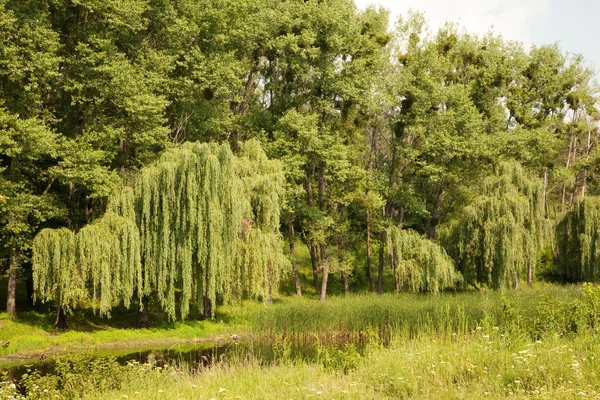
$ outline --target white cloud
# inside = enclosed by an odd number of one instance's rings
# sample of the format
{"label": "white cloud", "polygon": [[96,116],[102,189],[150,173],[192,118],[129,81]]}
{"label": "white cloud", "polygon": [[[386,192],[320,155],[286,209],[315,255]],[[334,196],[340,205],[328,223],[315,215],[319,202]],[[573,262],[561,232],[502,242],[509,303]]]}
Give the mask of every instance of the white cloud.
{"label": "white cloud", "polygon": [[430,26],[434,31],[446,21],[457,22],[465,28],[470,33],[483,34],[493,27],[494,31],[501,34],[505,39],[522,41],[527,47],[532,43],[532,34],[530,28],[530,19],[544,15],[548,12],[549,0],[456,0],[452,1],[444,0],[422,0],[418,1],[404,0],[355,0],[357,5],[362,8],[370,4],[379,4],[391,11],[394,20],[398,14],[406,13],[409,9],[424,12]]}

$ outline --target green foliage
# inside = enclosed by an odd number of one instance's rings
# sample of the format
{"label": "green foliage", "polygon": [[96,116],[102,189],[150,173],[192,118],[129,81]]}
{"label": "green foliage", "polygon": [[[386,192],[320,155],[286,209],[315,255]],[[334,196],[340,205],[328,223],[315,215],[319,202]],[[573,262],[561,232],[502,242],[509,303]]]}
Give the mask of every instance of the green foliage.
{"label": "green foliage", "polygon": [[35,238],[33,244],[33,273],[35,298],[42,300],[54,300],[67,310],[77,305],[86,298],[84,283],[81,275],[78,271],[75,254],[75,234],[66,228],[58,229],[43,229]]}
{"label": "green foliage", "polygon": [[589,196],[576,202],[573,209],[567,212],[556,226],[556,245],[557,249],[555,261],[556,274],[561,278],[573,282],[597,282],[600,278],[600,199]]}
{"label": "green foliage", "polygon": [[[278,287],[282,272],[289,264],[282,250],[281,236],[278,231],[284,181],[280,163],[269,160],[256,140],[245,143],[238,163],[228,145],[187,143],[164,154],[159,161],[141,170],[134,181],[133,187],[124,187],[110,198],[107,212],[103,217],[81,229],[72,241],[61,241],[65,236],[54,237],[56,231],[46,230],[34,244],[34,277],[39,298],[53,300],[57,284],[62,291],[76,290],[80,295],[88,287],[92,290],[91,298],[101,314],[110,316],[110,309],[121,301],[128,309],[134,296],[141,300],[144,295],[154,295],[171,320],[176,317],[176,306],[182,319],[188,315],[190,303],[195,300],[200,305],[206,297],[215,305],[218,296],[243,296],[269,298]],[[68,265],[63,258],[54,259],[56,242],[69,251]],[[44,271],[47,266],[69,273],[52,275]],[[78,277],[80,285],[69,285],[73,277]]]}
{"label": "green foliage", "polygon": [[463,209],[462,213],[446,227],[442,239],[443,244],[468,283],[482,282],[494,288],[513,287],[516,278],[527,271],[532,271],[538,260],[538,255],[543,245],[545,230],[543,214],[542,186],[538,179],[530,177],[517,162],[508,162],[499,164],[495,174],[486,179],[481,190],[482,194],[474,199],[470,205]]}
{"label": "green foliage", "polygon": [[66,228],[42,230],[36,237],[33,244],[33,275],[35,298],[44,301],[55,300],[59,306],[67,310],[79,305],[86,300],[91,300],[94,308],[99,310],[100,314],[110,316],[110,309],[121,302],[128,308],[134,295],[141,299],[142,293],[142,271],[140,259],[140,243],[138,230],[134,222],[112,213],[107,213],[104,217],[80,230],[76,235]]}
{"label": "green foliage", "polygon": [[422,238],[418,233],[411,230],[407,230],[393,226],[387,229],[387,242],[386,246],[388,253],[392,260],[395,277],[399,282],[402,289],[412,292],[429,292],[436,293],[443,289],[455,286],[461,279],[460,273],[455,272],[453,262],[442,247],[430,240]]}

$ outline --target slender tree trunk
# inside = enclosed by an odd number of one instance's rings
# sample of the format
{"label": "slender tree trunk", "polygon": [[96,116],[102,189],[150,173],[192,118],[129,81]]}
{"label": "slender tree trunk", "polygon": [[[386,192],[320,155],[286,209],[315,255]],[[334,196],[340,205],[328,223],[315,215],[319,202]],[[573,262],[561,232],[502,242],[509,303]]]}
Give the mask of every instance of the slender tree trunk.
{"label": "slender tree trunk", "polygon": [[[317,249],[314,242],[314,238],[310,238],[307,244],[309,249],[313,273],[313,281],[315,288],[315,290],[319,290],[318,265]],[[305,174],[305,186],[307,197],[307,203],[311,208],[314,204],[313,197],[313,193],[311,183],[312,172],[306,169]]]}
{"label": "slender tree trunk", "polygon": [[532,262],[529,262],[528,264],[527,277],[527,283],[530,288],[532,287],[533,268]]}
{"label": "slender tree trunk", "polygon": [[317,253],[316,255],[317,250],[313,239],[310,239],[309,242],[308,246],[309,252],[311,259],[312,272],[313,278],[313,282],[316,290],[320,289],[319,288],[318,266]]}
{"label": "slender tree trunk", "polygon": [[341,274],[343,287],[344,289],[344,295],[348,295],[349,293],[349,284],[348,275],[346,272],[342,272]]}
{"label": "slender tree trunk", "polygon": [[[566,169],[568,170],[570,166],[573,149],[574,145],[574,140],[576,139],[572,138],[574,139],[570,141],[569,146],[569,150],[567,159],[566,164]],[[567,187],[566,183],[564,184],[563,185],[562,195],[561,206],[561,212],[565,210],[565,206],[566,192]]]}
{"label": "slender tree trunk", "polygon": [[384,229],[381,235],[381,241],[379,251],[378,279],[377,291],[380,296],[383,292],[383,284],[384,262],[384,248],[386,241],[387,237],[387,233]]}
{"label": "slender tree trunk", "polygon": [[297,296],[302,297],[302,293],[300,279],[295,257],[295,233],[293,224],[291,221],[288,223],[289,229],[289,241],[290,255],[293,273],[296,292]]}
{"label": "slender tree trunk", "polygon": [[143,309],[139,310],[137,314],[136,319],[133,324],[133,328],[150,328],[149,307],[149,299],[147,296],[143,296],[141,301],[142,303]]}
{"label": "slender tree trunk", "polygon": [[16,317],[16,289],[18,276],[18,272],[16,256],[16,252],[12,247],[9,251],[9,262],[7,300],[6,310],[9,315],[14,318]]}
{"label": "slender tree trunk", "polygon": [[66,316],[63,309],[62,310],[61,303],[57,302],[56,320],[53,326],[55,329],[64,330],[68,330],[68,324],[67,326]]}
{"label": "slender tree trunk", "polygon": [[327,284],[329,272],[328,264],[326,261],[322,264],[323,266],[322,281],[321,285],[320,296],[320,301],[326,301]]}
{"label": "slender tree trunk", "polygon": [[370,212],[368,207],[366,209],[366,239],[367,261],[367,266],[370,285],[371,291],[375,293],[375,287],[372,267],[371,250],[370,236],[371,236]]}
{"label": "slender tree trunk", "polygon": [[205,296],[203,296],[203,318],[206,319],[211,319],[212,317],[212,308],[213,306],[211,301],[209,297]]}
{"label": "slender tree trunk", "polygon": [[514,277],[515,285],[515,289],[518,289],[519,287],[519,280],[518,275],[516,272]]}
{"label": "slender tree trunk", "polygon": [[[582,200],[585,196],[587,187],[587,169],[584,169],[583,174],[582,191],[581,196]],[[585,154],[586,152],[586,160],[589,160],[589,156],[591,149],[591,130],[588,130],[587,144]]]}

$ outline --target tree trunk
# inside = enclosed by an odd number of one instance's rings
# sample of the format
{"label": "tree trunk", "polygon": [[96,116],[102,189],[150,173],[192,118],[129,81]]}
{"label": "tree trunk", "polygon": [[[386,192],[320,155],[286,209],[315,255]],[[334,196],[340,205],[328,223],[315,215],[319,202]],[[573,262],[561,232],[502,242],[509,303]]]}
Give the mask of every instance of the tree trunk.
{"label": "tree trunk", "polygon": [[349,284],[348,275],[346,272],[342,272],[341,274],[344,291],[344,295],[348,295],[349,293]]}
{"label": "tree trunk", "polygon": [[64,330],[68,330],[68,326],[66,321],[66,317],[64,311],[61,306],[60,302],[58,302],[57,305],[56,318],[55,322],[53,326],[55,329]]}
{"label": "tree trunk", "polygon": [[515,289],[518,289],[519,287],[519,280],[518,275],[516,272],[514,277],[515,283]]}
{"label": "tree trunk", "polygon": [[323,301],[326,299],[326,295],[328,280],[329,269],[326,255],[325,250],[326,249],[325,245],[320,245],[319,257],[320,261],[319,265],[323,266],[321,286],[320,295],[320,300]]}
{"label": "tree trunk", "polygon": [[380,296],[383,292],[383,285],[384,263],[384,247],[386,242],[387,236],[387,232],[384,230],[381,234],[381,241],[379,250],[379,254],[378,277],[377,292]]}
{"label": "tree trunk", "polygon": [[213,315],[212,314],[212,304],[211,300],[207,296],[203,296],[203,318],[206,319],[211,319]]}
{"label": "tree trunk", "polygon": [[6,308],[7,312],[11,317],[16,318],[16,290],[18,275],[18,271],[16,259],[16,253],[12,247],[9,251],[9,261],[7,299],[7,303]]}
{"label": "tree trunk", "polygon": [[372,266],[371,251],[370,236],[371,232],[370,215],[370,211],[368,207],[366,209],[366,239],[367,261],[367,267],[370,285],[371,291],[375,293],[375,287]]}
{"label": "tree trunk", "polygon": [[302,293],[300,279],[295,257],[295,233],[293,223],[289,221],[288,227],[289,225],[289,239],[290,255],[292,267],[295,286],[297,296],[302,297]]}
{"label": "tree trunk", "polygon": [[141,301],[142,301],[142,309],[138,311],[136,318],[133,324],[133,328],[148,328],[151,326],[149,316],[149,300],[147,296],[144,296]]}
{"label": "tree trunk", "polygon": [[321,285],[320,296],[320,301],[325,301],[326,299],[327,284],[329,271],[328,264],[329,263],[325,262],[324,261],[323,266],[322,281]]}
{"label": "tree trunk", "polygon": [[527,283],[530,288],[532,287],[533,268],[532,262],[529,262],[528,266],[527,277]]}
{"label": "tree trunk", "polygon": [[313,280],[314,285],[316,290],[320,289],[319,288],[318,266],[318,262],[316,252],[316,247],[313,239],[310,239],[308,245],[311,261]]}

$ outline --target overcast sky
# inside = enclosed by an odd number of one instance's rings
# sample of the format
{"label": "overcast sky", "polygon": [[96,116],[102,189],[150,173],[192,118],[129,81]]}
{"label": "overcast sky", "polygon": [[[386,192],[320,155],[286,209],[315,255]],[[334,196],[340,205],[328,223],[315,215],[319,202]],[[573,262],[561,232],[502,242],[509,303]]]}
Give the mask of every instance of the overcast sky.
{"label": "overcast sky", "polygon": [[484,33],[492,27],[505,38],[522,41],[528,49],[532,44],[540,45],[558,42],[564,51],[583,54],[589,64],[597,70],[600,70],[600,45],[596,42],[600,34],[600,0],[355,0],[359,7],[363,8],[369,4],[379,4],[392,11],[393,17],[405,13],[410,9],[424,12],[432,28],[436,28],[445,21],[459,22],[469,33]]}

